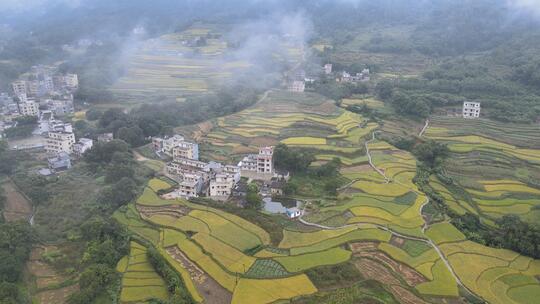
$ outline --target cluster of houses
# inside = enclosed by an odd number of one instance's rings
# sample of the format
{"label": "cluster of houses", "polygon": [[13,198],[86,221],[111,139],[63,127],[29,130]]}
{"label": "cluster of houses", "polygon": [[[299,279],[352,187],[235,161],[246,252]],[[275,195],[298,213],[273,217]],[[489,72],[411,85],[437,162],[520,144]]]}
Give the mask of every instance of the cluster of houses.
{"label": "cluster of houses", "polygon": [[[261,194],[268,196],[282,195],[285,182],[289,178],[289,174],[275,170],[273,163],[273,147],[261,147],[257,154],[248,154],[236,165],[219,163],[214,161],[206,162],[199,160],[199,144],[186,140],[182,135],[175,135],[167,138],[156,137],[152,139],[152,145],[155,152],[159,155],[165,155],[172,159],[166,166],[166,175],[178,182],[178,187],[175,191],[174,195],[185,198],[191,198],[204,196],[221,201],[227,200],[231,197],[241,198],[247,194],[247,180],[256,180],[261,182]],[[293,216],[298,213],[290,212]]]}
{"label": "cluster of houses", "polygon": [[44,147],[48,157],[48,168],[41,169],[39,173],[43,175],[50,175],[71,168],[71,161],[72,157],[82,157],[84,153],[93,147],[93,140],[89,138],[81,138],[77,141],[71,124],[56,121],[52,121],[47,128]]}
{"label": "cluster of houses", "polygon": [[5,93],[0,93],[0,113],[2,117],[0,124],[0,135],[6,129],[17,126],[16,118],[23,116],[28,116],[37,117],[40,122],[40,127],[45,128],[40,130],[36,130],[36,133],[46,133],[49,125],[56,117],[60,117],[74,113],[73,94],[79,87],[78,75],[74,74],[59,74],[54,67],[40,65],[32,67],[32,70],[21,79],[16,81],[11,84],[12,94]]}
{"label": "cluster of houses", "polygon": [[[314,78],[306,77],[305,71],[299,68],[291,73],[288,78],[287,89],[291,92],[304,92],[307,84],[315,83],[316,79]],[[345,71],[335,74],[336,82],[347,83],[354,83],[365,82],[370,81],[370,71],[368,68],[364,68],[360,73],[351,74]],[[330,76],[334,75],[333,68],[332,64],[328,63],[323,66],[323,71],[326,76]]]}
{"label": "cluster of houses", "polygon": [[88,138],[81,138],[76,140],[71,123],[66,123],[61,120],[64,116],[74,113],[74,104],[73,95],[79,87],[78,75],[74,74],[60,74],[55,67],[39,65],[34,67],[20,79],[11,83],[12,94],[0,93],[0,113],[2,118],[0,124],[0,133],[9,128],[18,126],[16,118],[26,116],[36,117],[38,124],[32,134],[44,139],[41,143],[29,147],[34,148],[43,148],[47,154],[48,162],[48,167],[38,171],[43,175],[50,175],[71,168],[71,157],[80,157],[93,146],[93,140]]}

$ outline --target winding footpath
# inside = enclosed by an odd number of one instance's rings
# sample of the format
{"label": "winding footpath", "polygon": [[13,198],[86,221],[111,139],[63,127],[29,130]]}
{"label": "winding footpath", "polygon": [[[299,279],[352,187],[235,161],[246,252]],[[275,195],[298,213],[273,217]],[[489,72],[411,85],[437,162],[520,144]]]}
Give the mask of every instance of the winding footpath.
{"label": "winding footpath", "polygon": [[[319,228],[325,230],[335,230],[350,227],[356,227],[361,228],[362,225],[371,225],[377,228],[390,233],[391,235],[405,239],[424,242],[429,245],[435,250],[450,272],[459,286],[460,286],[471,295],[485,302],[485,300],[470,290],[459,278],[448,260],[442,251],[430,238],[425,235],[425,231],[428,227],[428,223],[424,220],[424,224],[422,228],[422,232],[426,238],[422,238],[405,235],[394,231],[383,225],[366,222],[361,222],[334,227],[327,226],[309,222],[303,219],[306,207],[310,204],[310,202],[306,202],[303,207],[302,214],[299,218],[300,222],[306,225]],[[385,175],[383,171],[376,167],[372,160],[368,145],[376,139],[377,130],[372,133],[372,139],[365,142],[366,152],[370,166],[383,177],[388,184],[391,180]],[[420,214],[423,219],[422,212],[423,208],[429,203],[429,199],[427,196],[425,202],[420,207]],[[419,135],[421,137],[428,127],[430,121],[426,119],[426,123]],[[344,190],[360,179],[356,179],[337,190]],[[420,192],[414,189],[409,190],[419,193]],[[404,186],[403,184],[399,183],[399,184]]]}
{"label": "winding footpath", "polygon": [[421,137],[422,137],[426,130],[428,129],[429,125],[429,117],[428,120],[427,118],[424,126],[420,132],[418,136]]}

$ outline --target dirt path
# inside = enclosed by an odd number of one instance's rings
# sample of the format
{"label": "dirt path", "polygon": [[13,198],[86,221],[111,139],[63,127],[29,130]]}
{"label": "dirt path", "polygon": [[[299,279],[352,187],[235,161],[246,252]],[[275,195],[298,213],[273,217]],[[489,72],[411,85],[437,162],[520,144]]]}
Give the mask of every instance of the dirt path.
{"label": "dirt path", "polygon": [[10,179],[2,184],[2,187],[7,200],[4,212],[3,211],[6,221],[10,222],[19,220],[28,221],[32,214],[32,206],[29,200],[20,192],[15,184]]}
{"label": "dirt path", "polygon": [[422,137],[426,130],[428,129],[429,125],[429,119],[428,120],[427,118],[424,126],[420,132],[418,136],[421,137]]}

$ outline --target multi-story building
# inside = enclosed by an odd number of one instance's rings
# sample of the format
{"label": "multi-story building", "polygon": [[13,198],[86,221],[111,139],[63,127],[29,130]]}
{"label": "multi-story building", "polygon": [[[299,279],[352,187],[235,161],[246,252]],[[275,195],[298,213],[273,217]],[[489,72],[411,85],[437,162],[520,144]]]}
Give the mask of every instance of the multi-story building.
{"label": "multi-story building", "polygon": [[233,188],[236,183],[233,176],[229,174],[225,173],[217,173],[215,177],[210,180],[209,189],[209,195],[212,197],[223,197],[225,198],[230,196],[232,192]]}
{"label": "multi-story building", "polygon": [[183,181],[179,183],[178,192],[178,194],[183,197],[190,198],[194,197],[198,197],[199,193],[197,190],[198,186],[198,182],[188,181]]}
{"label": "multi-story building", "polygon": [[273,166],[273,147],[269,146],[260,148],[258,154],[252,154],[248,155],[242,159],[238,166],[241,170],[241,175],[250,178],[265,180],[270,180],[273,176],[274,169]]}
{"label": "multi-story building", "polygon": [[79,84],[78,77],[78,75],[76,74],[68,74],[64,75],[64,80],[65,86],[71,89],[77,89]]}
{"label": "multi-story building", "polygon": [[88,138],[80,138],[78,142],[74,145],[73,146],[73,153],[80,157],[87,151],[91,149],[93,146],[93,140]]}
{"label": "multi-story building", "polygon": [[290,82],[288,86],[288,91],[293,92],[298,92],[300,93],[305,91],[305,83],[304,81],[296,80],[291,82]]}
{"label": "multi-story building", "polygon": [[47,100],[48,108],[57,116],[64,116],[70,114],[74,112],[73,100],[67,99],[56,99],[52,100]]}
{"label": "multi-story building", "polygon": [[263,147],[259,149],[259,153],[257,156],[257,172],[260,173],[265,173],[272,174],[273,172],[273,147],[268,146],[270,147]]}
{"label": "multi-story building", "polygon": [[463,107],[463,117],[466,118],[479,118],[480,116],[481,104],[478,102],[464,102]]}
{"label": "multi-story building", "polygon": [[48,133],[46,141],[45,148],[46,152],[51,153],[57,154],[61,152],[64,152],[69,154],[73,152],[73,147],[75,144],[75,136],[73,132],[70,124],[66,124],[63,126],[58,125],[53,127]]}
{"label": "multi-story building", "polygon": [[185,141],[181,141],[183,142],[179,142],[177,146],[176,146],[172,149],[172,153],[173,159],[182,158],[197,160],[199,159],[199,153],[198,144]]}
{"label": "multi-story building", "polygon": [[39,107],[38,103],[32,100],[28,100],[25,102],[19,102],[18,105],[19,109],[19,113],[24,116],[39,116]]}
{"label": "multi-story building", "polygon": [[27,81],[27,94],[31,96],[37,96],[40,92],[40,84],[38,80],[35,80],[31,81]]}
{"label": "multi-story building", "polygon": [[22,80],[19,80],[12,83],[12,88],[15,95],[15,96],[26,95],[27,93],[27,88],[26,81]]}

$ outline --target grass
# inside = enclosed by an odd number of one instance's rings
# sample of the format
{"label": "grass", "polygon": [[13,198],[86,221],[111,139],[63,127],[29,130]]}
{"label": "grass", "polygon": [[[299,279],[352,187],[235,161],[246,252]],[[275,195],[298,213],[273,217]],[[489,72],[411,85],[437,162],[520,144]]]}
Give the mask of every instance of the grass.
{"label": "grass", "polygon": [[272,303],[278,300],[282,300],[294,298],[300,296],[312,294],[318,291],[307,276],[304,274],[286,278],[269,280],[259,279],[249,279],[241,278],[233,294],[232,304],[249,303]]}
{"label": "grass", "polygon": [[300,272],[312,268],[325,265],[332,265],[342,263],[349,260],[351,257],[351,252],[340,247],[336,247],[324,251],[318,252],[309,253],[301,255],[293,256],[276,257],[274,259],[284,266],[287,271],[292,272]]}
{"label": "grass", "polygon": [[152,191],[157,192],[160,190],[170,189],[171,185],[160,179],[154,178],[149,181],[148,186]]}
{"label": "grass", "polygon": [[137,200],[137,204],[148,206],[163,206],[177,204],[175,201],[171,200],[165,200],[160,198],[150,187],[146,187],[143,192],[143,193]]}

